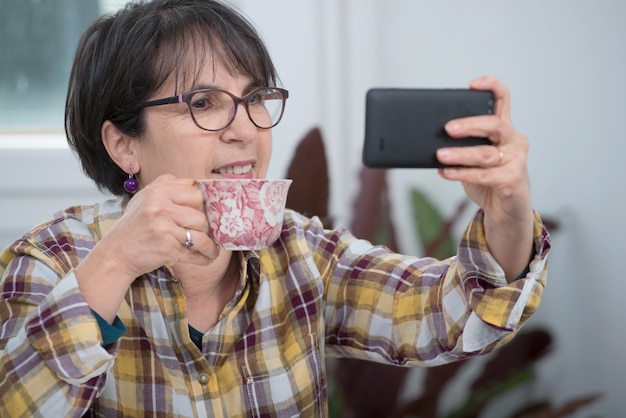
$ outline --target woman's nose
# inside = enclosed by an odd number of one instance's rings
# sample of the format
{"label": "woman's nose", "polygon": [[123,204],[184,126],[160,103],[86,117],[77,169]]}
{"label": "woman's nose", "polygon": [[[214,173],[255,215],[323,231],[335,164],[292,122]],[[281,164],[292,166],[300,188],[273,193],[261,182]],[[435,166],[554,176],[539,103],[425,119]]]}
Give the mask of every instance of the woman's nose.
{"label": "woman's nose", "polygon": [[258,128],[252,121],[249,116],[244,103],[240,102],[234,110],[235,114],[231,123],[225,128],[222,136],[224,140],[231,141],[236,141],[247,142],[254,141],[258,136]]}

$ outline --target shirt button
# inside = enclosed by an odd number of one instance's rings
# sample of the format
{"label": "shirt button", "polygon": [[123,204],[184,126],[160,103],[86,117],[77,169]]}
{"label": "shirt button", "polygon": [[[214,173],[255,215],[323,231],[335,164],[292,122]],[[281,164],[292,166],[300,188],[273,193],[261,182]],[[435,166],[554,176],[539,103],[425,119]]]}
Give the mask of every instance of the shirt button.
{"label": "shirt button", "polygon": [[206,386],[208,384],[209,380],[209,375],[206,373],[200,373],[198,376],[198,381],[204,386]]}

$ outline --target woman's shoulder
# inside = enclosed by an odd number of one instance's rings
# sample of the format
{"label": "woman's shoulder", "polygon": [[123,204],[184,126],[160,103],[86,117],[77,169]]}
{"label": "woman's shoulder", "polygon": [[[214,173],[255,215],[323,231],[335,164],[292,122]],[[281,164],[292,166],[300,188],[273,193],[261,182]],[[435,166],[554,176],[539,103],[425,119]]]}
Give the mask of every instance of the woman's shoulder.
{"label": "woman's shoulder", "polygon": [[120,217],[123,209],[123,200],[119,198],[114,198],[96,204],[72,206],[57,212],[49,219],[39,224],[7,246],[0,255],[0,272],[13,259],[23,255],[32,256],[52,266],[62,266],[68,270],[72,268],[73,263],[85,256],[93,247],[112,222]]}
{"label": "woman's shoulder", "polygon": [[51,218],[41,223],[22,236],[22,239],[27,240],[40,239],[45,236],[56,235],[56,233],[73,234],[83,234],[88,230],[93,230],[97,235],[100,230],[100,224],[109,220],[116,220],[122,215],[122,199],[118,198],[114,198],[93,204],[72,206],[54,213]]}
{"label": "woman's shoulder", "polygon": [[80,258],[82,253],[89,251],[101,237],[108,225],[121,216],[123,205],[122,200],[117,198],[104,201],[97,204],[72,206],[57,212],[49,219],[39,224],[7,246],[0,257],[3,266],[11,259],[20,255],[35,255],[39,258],[54,259],[65,259],[72,254]]}
{"label": "woman's shoulder", "polygon": [[321,219],[317,216],[306,215],[290,209],[285,209],[283,220],[283,233],[288,232],[299,234],[305,231],[314,231],[318,234],[322,234],[326,228]]}
{"label": "woman's shoulder", "polygon": [[309,216],[286,208],[285,212],[281,236],[281,241],[285,244],[299,242],[298,247],[301,247],[301,243],[306,242],[309,247],[319,250],[320,245],[329,250],[343,242],[345,244],[355,239],[344,227],[329,225],[329,222],[317,216]]}

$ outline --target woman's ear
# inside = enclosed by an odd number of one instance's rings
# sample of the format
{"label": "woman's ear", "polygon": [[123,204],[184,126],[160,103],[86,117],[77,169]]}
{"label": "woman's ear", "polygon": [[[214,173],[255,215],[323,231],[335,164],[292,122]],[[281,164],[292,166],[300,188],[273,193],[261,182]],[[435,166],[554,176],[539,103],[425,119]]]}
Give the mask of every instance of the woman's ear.
{"label": "woman's ear", "polygon": [[110,121],[106,120],[103,124],[101,130],[101,135],[103,144],[112,160],[125,172],[132,174],[137,173],[140,169],[136,149],[136,141],[123,133]]}

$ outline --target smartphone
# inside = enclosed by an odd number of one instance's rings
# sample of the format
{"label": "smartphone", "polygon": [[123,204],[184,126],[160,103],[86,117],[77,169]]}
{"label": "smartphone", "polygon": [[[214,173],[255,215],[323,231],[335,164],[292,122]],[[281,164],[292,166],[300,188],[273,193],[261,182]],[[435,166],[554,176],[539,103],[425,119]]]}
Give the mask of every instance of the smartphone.
{"label": "smartphone", "polygon": [[365,165],[372,168],[432,168],[445,167],[436,158],[436,150],[442,147],[470,146],[491,144],[490,139],[477,137],[459,138],[452,138],[445,132],[444,125],[450,120],[465,117],[490,114],[494,114],[494,97],[492,92],[467,89],[414,89],[392,88],[375,88],[368,90],[366,97],[365,136],[362,159]]}

